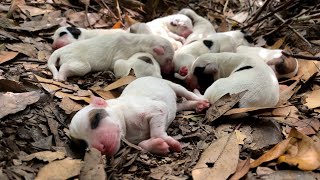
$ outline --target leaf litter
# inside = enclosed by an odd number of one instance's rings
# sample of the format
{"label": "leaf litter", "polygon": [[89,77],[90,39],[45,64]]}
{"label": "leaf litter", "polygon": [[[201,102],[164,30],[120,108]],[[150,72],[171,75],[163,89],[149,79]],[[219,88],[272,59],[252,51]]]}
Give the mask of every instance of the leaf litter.
{"label": "leaf litter", "polygon": [[[251,4],[247,1],[216,0],[212,1],[143,1],[132,0],[102,1],[45,1],[14,0],[0,2],[0,91],[0,179],[144,179],[148,178],[159,179],[231,179],[249,178],[272,179],[319,179],[320,156],[319,151],[320,146],[319,133],[320,124],[319,81],[319,48],[318,6],[312,2],[306,1],[288,0],[283,2],[273,1],[255,1]],[[109,72],[90,73],[84,77],[71,78],[69,83],[52,82],[50,72],[46,67],[46,61],[52,52],[51,46],[53,31],[60,26],[69,24],[85,28],[126,28],[136,22],[144,22],[176,12],[186,5],[211,21],[219,32],[234,29],[248,30],[257,44],[272,48],[290,49],[295,55],[301,55],[298,74],[294,77],[280,82],[281,88],[279,105],[274,108],[233,108],[239,100],[239,95],[226,95],[205,114],[197,114],[192,111],[181,112],[168,129],[168,134],[178,139],[182,143],[183,153],[173,153],[165,158],[142,152],[130,145],[124,144],[119,152],[111,159],[107,158],[94,149],[75,148],[68,135],[68,125],[74,113],[89,102],[92,94],[108,99],[117,97],[125,85],[129,84],[135,77],[129,76],[118,80]],[[314,60],[307,60],[310,55]]]}

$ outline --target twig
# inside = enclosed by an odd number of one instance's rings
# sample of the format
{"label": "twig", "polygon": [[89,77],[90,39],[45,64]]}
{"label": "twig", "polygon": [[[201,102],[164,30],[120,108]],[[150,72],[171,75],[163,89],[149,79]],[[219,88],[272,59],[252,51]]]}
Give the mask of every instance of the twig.
{"label": "twig", "polygon": [[120,1],[116,0],[114,2],[116,7],[118,19],[119,18],[122,22],[121,13],[119,2]]}
{"label": "twig", "polygon": [[121,140],[125,143],[130,147],[131,147],[140,151],[142,151],[144,150],[140,147],[130,142],[124,138],[121,138]]}
{"label": "twig", "polygon": [[274,0],[266,0],[264,4],[256,11],[256,13],[252,19],[252,21],[256,20],[267,6],[269,3],[273,1]]}
{"label": "twig", "polygon": [[229,0],[226,0],[225,5],[224,3],[223,13],[224,15],[228,6]]}
{"label": "twig", "polygon": [[251,22],[245,26],[240,29],[243,30],[252,26],[255,25],[255,24],[260,22],[269,17],[270,17],[276,13],[282,10],[288,6],[292,4],[290,3],[294,0],[291,0],[287,1],[287,2],[283,4],[278,7],[273,11],[264,16],[263,17]]}
{"label": "twig", "polygon": [[[312,46],[308,40],[307,40],[297,31],[290,25],[287,26],[300,38],[310,46],[308,47],[312,47]],[[277,13],[273,14],[281,21],[282,21],[284,24],[285,20],[283,20]]]}
{"label": "twig", "polygon": [[320,13],[316,13],[318,14],[308,15],[310,16],[304,16],[292,19],[294,20],[292,21],[304,21],[316,18],[319,18],[320,17]]}
{"label": "twig", "polygon": [[21,58],[16,60],[17,61],[31,62],[42,63],[44,64],[48,62],[43,61],[33,58]]}
{"label": "twig", "polygon": [[4,71],[9,71],[9,68],[7,68],[0,66],[0,69]]}
{"label": "twig", "polygon": [[[106,3],[102,0],[101,3],[102,5],[99,6],[104,6],[107,10],[108,8],[108,10],[113,17],[117,20],[119,20],[119,19],[113,12]],[[98,2],[98,1],[97,0],[97,2]],[[99,2],[99,4],[100,4],[100,3]]]}
{"label": "twig", "polygon": [[293,54],[289,52],[285,51],[282,51],[282,54],[286,56],[289,56],[295,58],[307,60],[313,60],[320,61],[320,56],[310,56],[297,54]]}

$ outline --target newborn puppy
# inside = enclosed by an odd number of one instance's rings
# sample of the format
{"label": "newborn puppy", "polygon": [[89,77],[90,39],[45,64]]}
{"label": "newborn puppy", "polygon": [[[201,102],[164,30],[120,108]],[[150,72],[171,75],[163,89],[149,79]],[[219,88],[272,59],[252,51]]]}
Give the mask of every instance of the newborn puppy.
{"label": "newborn puppy", "polygon": [[[89,146],[97,149],[108,156],[116,154],[120,147],[120,142],[121,138],[125,138],[130,142],[136,144],[145,150],[155,154],[166,155],[169,151],[180,152],[182,148],[180,143],[172,137],[167,135],[166,130],[174,119],[177,111],[196,109],[200,111],[208,107],[209,105],[208,101],[198,96],[179,85],[163,79],[152,77],[143,77],[135,80],[126,87],[120,97],[118,98],[105,101],[100,98],[94,97],[91,103],[76,113],[71,122],[70,127],[70,134],[73,138],[85,140]],[[176,102],[177,96],[185,97],[188,100],[178,104]]]}
{"label": "newborn puppy", "polygon": [[155,19],[154,20],[147,23],[140,23],[136,25],[132,25],[132,26],[129,31],[131,32],[140,34],[141,33],[146,33],[150,34],[159,35],[169,40],[172,44],[175,50],[181,47],[185,40],[192,32],[192,30],[193,26],[191,21],[187,16],[180,14],[174,14],[176,15],[172,15]]}
{"label": "newborn puppy", "polygon": [[[160,65],[162,73],[170,73],[173,69],[172,59],[174,54],[173,48],[169,41],[159,36],[139,34],[123,33],[111,34],[103,35],[74,43],[59,49],[53,52],[48,61],[48,67],[51,71],[55,80],[64,81],[71,76],[82,76],[92,71],[96,71],[113,70],[115,62],[119,59],[128,59],[134,54],[140,52],[145,52],[150,54],[157,60]],[[59,72],[56,68],[60,66]]]}
{"label": "newborn puppy", "polygon": [[77,41],[87,39],[100,35],[116,33],[122,33],[127,32],[121,29],[88,29],[73,27],[59,27],[55,32],[52,38],[54,41],[52,45],[53,50],[58,49],[64,46]]}
{"label": "newborn puppy", "polygon": [[268,49],[260,47],[258,47],[238,46],[236,53],[246,54],[253,57],[258,57],[262,59],[272,68],[278,79],[283,78],[289,78],[293,77],[297,74],[299,66],[298,63],[297,59],[291,57],[287,57],[282,54],[283,50],[277,49]]}
{"label": "newborn puppy", "polygon": [[124,60],[120,59],[116,61],[114,67],[114,71],[116,78],[120,78],[129,75],[131,69],[133,69],[136,77],[138,78],[146,76],[151,76],[155,77],[162,78],[161,73],[160,67],[158,63],[151,54],[147,53],[136,53],[127,60]]}
{"label": "newborn puppy", "polygon": [[204,75],[209,75],[214,81],[205,91],[204,98],[208,99],[211,104],[215,103],[219,98],[228,93],[233,94],[248,90],[240,100],[239,105],[241,108],[248,107],[274,107],[277,103],[279,99],[279,86],[277,78],[270,67],[259,58],[237,53],[223,53],[210,53],[202,55],[194,62],[186,80],[191,89],[202,87],[200,82],[206,80],[198,78]]}
{"label": "newborn puppy", "polygon": [[187,16],[192,20],[193,24],[193,33],[188,36],[184,44],[188,44],[200,39],[205,38],[212,34],[216,32],[212,24],[206,19],[198,15],[197,13],[190,9],[186,8],[184,8],[177,13],[179,14],[183,14]]}
{"label": "newborn puppy", "polygon": [[198,57],[203,54],[208,53],[231,52],[235,52],[237,47],[241,45],[249,45],[246,39],[244,34],[240,31],[236,30],[238,31],[233,31],[218,33],[213,34],[207,37],[193,42],[184,46],[176,51],[173,59],[175,70],[175,77],[179,79],[183,80],[187,74],[192,64],[196,59]]}

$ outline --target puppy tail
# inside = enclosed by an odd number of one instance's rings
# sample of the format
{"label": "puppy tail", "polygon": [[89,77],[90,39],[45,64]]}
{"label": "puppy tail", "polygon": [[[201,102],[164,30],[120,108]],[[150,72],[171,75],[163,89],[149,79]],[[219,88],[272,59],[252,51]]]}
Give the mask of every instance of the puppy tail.
{"label": "puppy tail", "polygon": [[60,59],[59,55],[58,50],[57,50],[53,52],[50,57],[47,63],[48,69],[52,72],[53,78],[53,79],[57,79],[58,77],[58,71],[57,67],[60,66]]}
{"label": "puppy tail", "polygon": [[181,80],[185,80],[187,76],[183,76],[178,73],[174,73],[174,77]]}

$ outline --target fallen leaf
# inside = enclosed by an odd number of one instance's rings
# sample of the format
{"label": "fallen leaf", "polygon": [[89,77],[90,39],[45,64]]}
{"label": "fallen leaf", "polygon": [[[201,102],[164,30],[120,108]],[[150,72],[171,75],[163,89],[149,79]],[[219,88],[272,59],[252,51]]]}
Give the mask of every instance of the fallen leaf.
{"label": "fallen leaf", "polygon": [[0,64],[1,64],[10,60],[14,59],[19,53],[10,51],[0,51]]}
{"label": "fallen leaf", "polygon": [[235,174],[230,177],[229,180],[238,180],[247,174],[250,168],[250,158],[248,158],[244,160],[239,160],[239,161]]}
{"label": "fallen leaf", "polygon": [[83,108],[82,107],[82,106],[74,101],[67,97],[63,97],[61,103],[60,101],[59,107],[64,110],[66,114],[72,114],[70,113],[78,111]]}
{"label": "fallen leaf", "polygon": [[311,94],[310,93],[306,99],[306,103],[304,105],[308,106],[309,109],[317,108],[320,107],[320,89],[314,91],[312,91]]}
{"label": "fallen leaf", "polygon": [[40,169],[37,175],[36,180],[51,179],[68,179],[73,177],[79,175],[82,163],[81,160],[75,159],[65,158],[67,159],[56,161],[54,161],[46,165]]}
{"label": "fallen leaf", "polygon": [[94,148],[90,148],[86,153],[84,158],[84,162],[82,167],[81,170],[79,179],[88,179],[103,180],[107,179],[106,173],[104,169],[105,164],[102,157],[101,152]]}
{"label": "fallen leaf", "polygon": [[58,152],[46,151],[40,151],[42,152],[38,152],[19,158],[23,161],[29,161],[35,158],[39,160],[41,160],[47,162],[51,162],[58,159],[61,160],[59,159],[64,159],[65,155],[65,153],[64,152],[56,151]]}
{"label": "fallen leaf", "polygon": [[120,29],[121,27],[121,23],[122,25],[121,21],[119,21],[113,25],[112,29]]}
{"label": "fallen leaf", "polygon": [[238,130],[235,130],[235,133],[237,138],[238,144],[239,144],[243,145],[244,143],[244,141],[247,137],[245,134]]}
{"label": "fallen leaf", "polygon": [[213,176],[217,180],[224,180],[228,178],[231,174],[235,172],[237,167],[239,156],[239,147],[235,133],[231,133],[231,134],[223,137],[212,143],[202,154],[198,162],[192,171],[192,175],[193,179],[197,180],[201,180],[212,179]]}
{"label": "fallen leaf", "polygon": [[126,14],[125,15],[125,20],[129,25],[130,26],[138,22]]}
{"label": "fallen leaf", "polygon": [[6,47],[11,50],[14,51],[16,51],[23,54],[27,55],[28,57],[35,58],[37,57],[37,50],[32,44],[24,43],[17,43],[13,44],[6,44]]}
{"label": "fallen leaf", "polygon": [[5,79],[0,79],[0,92],[9,92],[18,93],[27,92],[26,88],[19,82],[11,80]]}
{"label": "fallen leaf", "polygon": [[36,16],[51,12],[54,10],[45,9],[41,9],[36,7],[25,5],[21,4],[23,5],[18,5],[18,6],[20,9],[24,14],[30,14],[30,16]]}
{"label": "fallen leaf", "polygon": [[103,90],[106,91],[108,91],[116,89],[125,85],[127,85],[136,79],[136,77],[132,76],[127,76],[120,78],[120,79],[104,88]]}
{"label": "fallen leaf", "polygon": [[25,109],[27,105],[33,104],[33,103],[37,102],[40,98],[40,93],[36,91],[32,91],[34,92],[18,93],[14,93],[8,92],[4,94],[0,94],[0,110],[1,108],[0,115],[0,119],[9,114],[13,114],[20,111]]}
{"label": "fallen leaf", "polygon": [[280,49],[286,39],[286,36],[283,37],[279,39],[272,45],[270,49]]}

